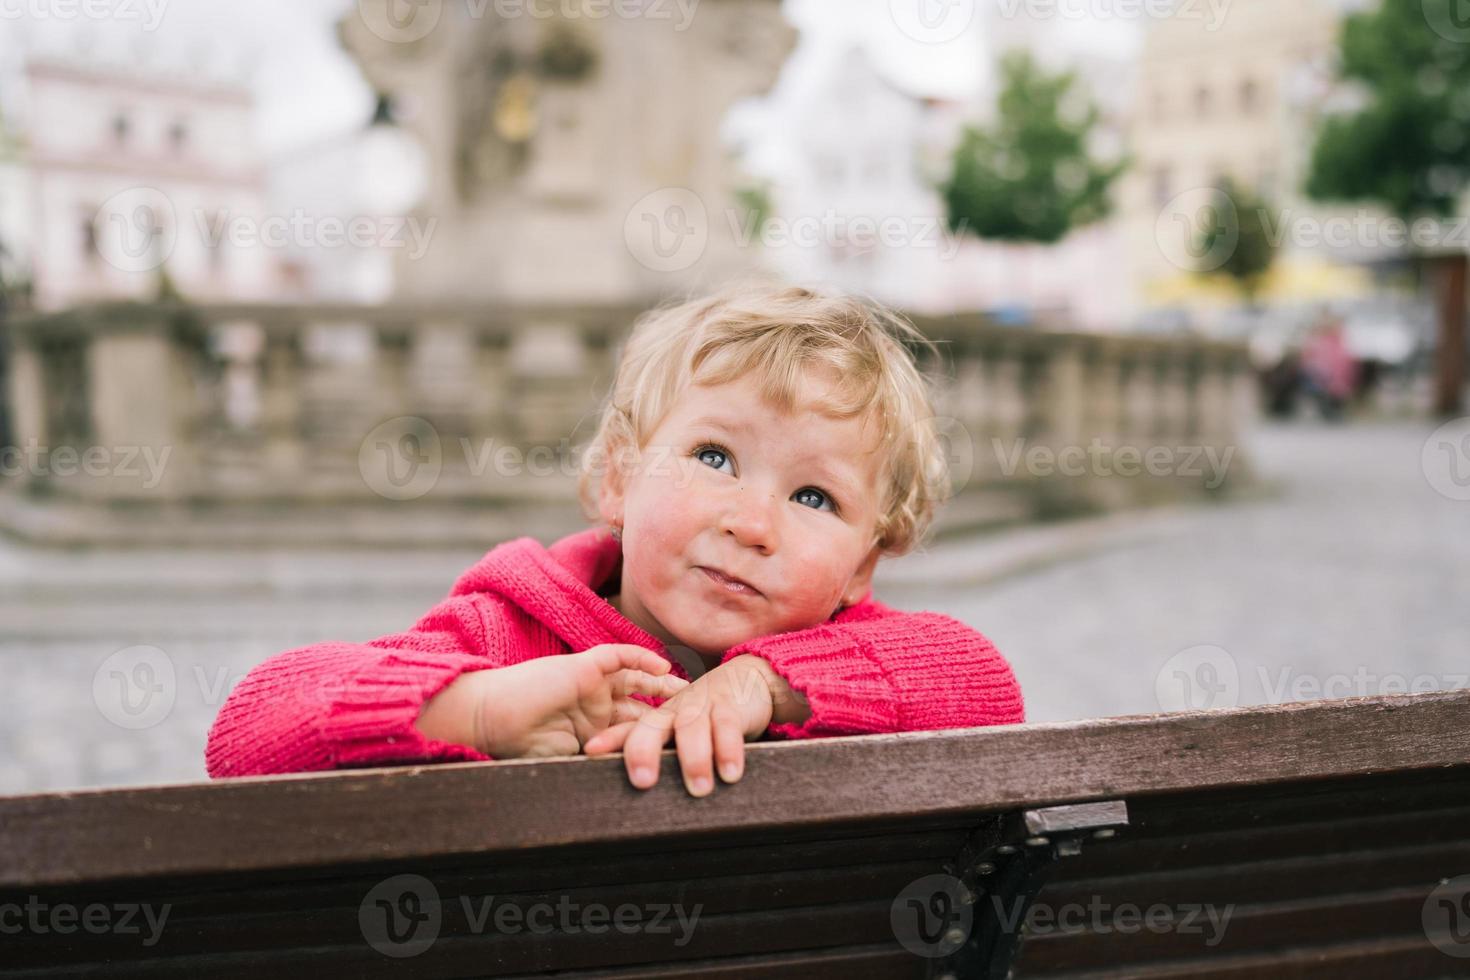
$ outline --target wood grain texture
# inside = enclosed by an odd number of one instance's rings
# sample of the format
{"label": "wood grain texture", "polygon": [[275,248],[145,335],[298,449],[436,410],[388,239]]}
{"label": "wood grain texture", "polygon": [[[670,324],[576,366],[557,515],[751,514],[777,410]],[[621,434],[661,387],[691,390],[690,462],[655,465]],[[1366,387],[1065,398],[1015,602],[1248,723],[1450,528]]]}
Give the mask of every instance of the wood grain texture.
{"label": "wood grain texture", "polygon": [[619,757],[451,764],[242,779],[176,786],[47,794],[0,799],[0,887],[33,887],[161,876],[336,867],[345,864],[406,861],[573,845],[695,844],[735,833],[826,836],[845,827],[957,824],[978,813],[1208,788],[1251,787],[1378,772],[1424,770],[1470,764],[1470,692],[1458,691],[1048,724],[750,744],[743,781],[702,799],[689,798],[677,777],[674,752],[665,751],[659,784],[647,792],[629,786]]}

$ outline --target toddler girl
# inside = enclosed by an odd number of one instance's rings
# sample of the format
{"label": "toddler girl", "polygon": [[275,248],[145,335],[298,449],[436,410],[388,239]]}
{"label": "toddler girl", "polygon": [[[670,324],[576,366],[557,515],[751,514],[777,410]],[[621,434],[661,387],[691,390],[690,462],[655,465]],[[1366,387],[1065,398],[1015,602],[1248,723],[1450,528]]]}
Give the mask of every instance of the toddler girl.
{"label": "toddler girl", "polygon": [[1010,667],[984,636],[944,614],[898,612],[873,599],[869,583],[879,557],[905,554],[921,540],[948,485],[944,454],[933,427],[932,392],[907,348],[929,343],[899,316],[856,299],[792,287],[747,287],[641,316],[628,340],[579,480],[583,508],[600,523],[545,546],[526,536],[492,548],[411,630],[363,643],[326,642],[284,652],[256,667],[231,693],[208,735],[207,770],[216,777],[408,763],[622,752],[629,779],[641,789],[657,782],[661,751],[672,738],[685,785],[697,797],[742,776],[744,741],[969,727],[1023,721],[1023,701]]}

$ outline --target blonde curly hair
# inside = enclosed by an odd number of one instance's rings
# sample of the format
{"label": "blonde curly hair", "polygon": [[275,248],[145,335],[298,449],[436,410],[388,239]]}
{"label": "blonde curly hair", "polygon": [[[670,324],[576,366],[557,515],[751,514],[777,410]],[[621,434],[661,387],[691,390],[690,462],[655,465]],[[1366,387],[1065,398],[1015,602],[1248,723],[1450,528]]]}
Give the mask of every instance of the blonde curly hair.
{"label": "blonde curly hair", "polygon": [[591,461],[625,458],[630,450],[641,450],[685,389],[692,384],[716,385],[740,380],[753,372],[760,380],[762,396],[781,412],[794,412],[804,371],[830,371],[838,380],[818,410],[840,420],[863,415],[877,422],[886,457],[880,469],[880,507],[873,540],[886,556],[901,556],[916,547],[931,527],[936,505],[950,495],[950,477],[933,410],[936,381],[919,370],[914,351],[938,352],[936,346],[900,315],[866,299],[802,287],[743,284],[704,298],[662,305],[638,317],[623,347],[612,386],[601,408],[598,426],[579,467],[578,498],[587,517],[596,522],[600,468]]}

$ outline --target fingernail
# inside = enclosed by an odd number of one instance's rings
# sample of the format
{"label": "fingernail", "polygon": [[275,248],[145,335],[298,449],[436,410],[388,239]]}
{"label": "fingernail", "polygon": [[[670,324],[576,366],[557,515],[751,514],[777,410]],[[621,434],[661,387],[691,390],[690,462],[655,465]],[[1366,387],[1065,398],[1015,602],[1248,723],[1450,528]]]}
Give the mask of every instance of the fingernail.
{"label": "fingernail", "polygon": [[700,776],[693,779],[690,783],[688,788],[693,795],[698,796],[702,796],[711,792],[713,788],[712,781],[709,777]]}
{"label": "fingernail", "polygon": [[732,762],[727,762],[721,766],[721,773],[724,779],[728,782],[733,782],[737,780],[739,776],[739,766]]}
{"label": "fingernail", "polygon": [[636,767],[633,773],[633,782],[640,787],[651,785],[654,779],[654,775],[652,769],[647,767]]}

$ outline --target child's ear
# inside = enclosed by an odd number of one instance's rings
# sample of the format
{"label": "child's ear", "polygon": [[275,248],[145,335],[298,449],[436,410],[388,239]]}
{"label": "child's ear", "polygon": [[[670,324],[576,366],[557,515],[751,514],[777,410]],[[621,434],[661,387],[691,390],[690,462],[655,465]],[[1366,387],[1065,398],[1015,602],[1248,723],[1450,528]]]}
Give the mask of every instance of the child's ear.
{"label": "child's ear", "polygon": [[604,522],[614,525],[620,525],[623,520],[623,501],[626,485],[627,449],[613,449],[609,451],[608,458],[598,489],[599,514]]}
{"label": "child's ear", "polygon": [[871,580],[882,550],[880,546],[875,545],[870,551],[851,578],[847,587],[844,591],[842,602],[843,607],[854,605],[863,599],[871,589]]}

